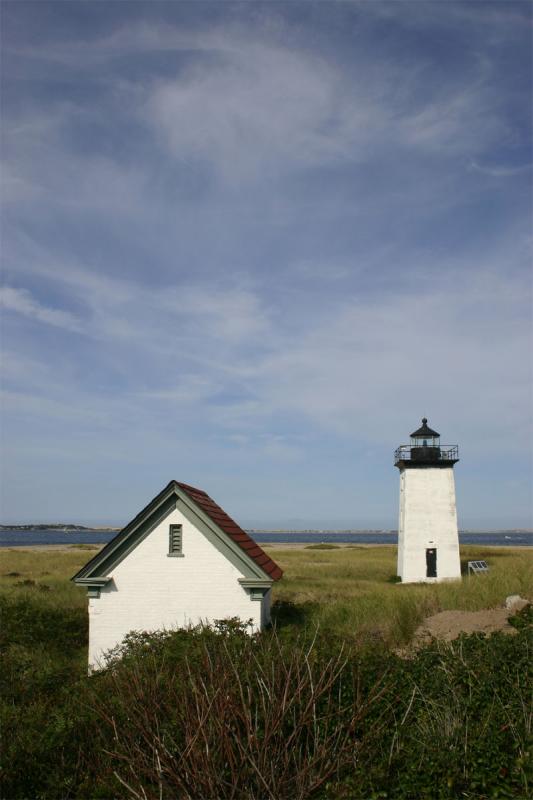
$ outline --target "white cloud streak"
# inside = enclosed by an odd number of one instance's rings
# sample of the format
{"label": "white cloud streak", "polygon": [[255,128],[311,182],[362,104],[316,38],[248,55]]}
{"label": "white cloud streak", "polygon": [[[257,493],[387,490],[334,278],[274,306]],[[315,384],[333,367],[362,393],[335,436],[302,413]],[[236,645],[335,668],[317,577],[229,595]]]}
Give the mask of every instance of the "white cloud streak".
{"label": "white cloud streak", "polygon": [[[227,183],[257,180],[320,166],[361,163],[380,154],[415,149],[445,156],[459,152],[469,156],[483,153],[489,145],[507,132],[494,101],[491,70],[480,58],[458,82],[442,78],[442,87],[421,99],[420,67],[390,59],[376,65],[363,53],[354,52],[355,66],[348,74],[322,55],[295,43],[290,49],[280,37],[225,26],[201,34],[187,33],[167,25],[130,25],[90,45],[65,45],[43,50],[39,55],[93,69],[95,60],[103,65],[120,55],[148,52],[187,52],[188,64],[173,79],[157,78],[142,86],[119,80],[113,87],[113,104],[118,101],[133,125],[143,125],[156,137],[166,157],[171,157],[178,165],[207,164]],[[78,173],[75,160],[66,158],[61,172],[77,190],[69,196],[69,203],[86,205],[96,201],[103,206],[126,212],[146,188],[146,175],[130,164],[127,170],[100,155]],[[24,156],[16,157],[24,142],[38,148],[44,141],[49,149],[55,138],[61,148],[70,122],[90,121],[90,110],[71,101],[54,108],[49,118],[41,111],[35,118],[24,116],[6,127],[6,142],[13,143],[16,161],[9,165],[15,193],[28,184]],[[43,176],[47,182],[57,182],[53,168]]]}
{"label": "white cloud streak", "polygon": [[80,333],[84,330],[80,320],[75,315],[68,311],[46,307],[42,305],[32,297],[28,290],[9,287],[2,287],[0,290],[0,306],[7,310],[16,312],[36,321],[61,328],[73,332]]}
{"label": "white cloud streak", "polygon": [[[182,414],[202,417],[215,426],[236,433],[260,431],[272,416],[289,414],[301,415],[308,423],[350,438],[379,442],[394,437],[400,419],[429,412],[448,420],[450,426],[469,435],[475,428],[481,440],[475,447],[490,449],[496,442],[509,444],[518,428],[523,431],[529,417],[528,402],[531,374],[524,368],[531,339],[528,305],[529,285],[523,274],[512,270],[521,257],[521,246],[517,246],[506,277],[498,275],[499,253],[466,273],[461,264],[441,262],[440,275],[423,291],[385,294],[368,299],[353,293],[329,300],[327,306],[296,308],[286,321],[275,314],[257,290],[194,284],[149,290],[132,282],[109,281],[81,268],[69,269],[60,280],[69,283],[78,302],[89,303],[87,333],[112,361],[121,364],[128,349],[131,353],[124,366],[126,376],[137,358],[150,364],[157,383],[146,390],[131,384],[129,404],[138,405],[157,403],[171,411],[170,420]],[[7,303],[21,313],[39,316],[52,324],[79,327],[70,315],[40,308],[24,293],[10,291]]]}
{"label": "white cloud streak", "polygon": [[[490,148],[512,139],[492,61],[472,55],[464,72],[425,77],[435,66],[427,55],[375,57],[355,40],[349,65],[283,27],[207,26],[199,33],[169,25],[124,23],[113,34],[88,43],[67,41],[33,48],[27,70],[75,66],[77,79],[98,82],[100,96],[17,107],[5,124],[5,191],[12,241],[1,299],[7,322],[18,316],[5,403],[16,424],[34,423],[35,452],[79,453],[142,465],[151,452],[157,464],[174,465],[174,449],[203,464],[225,464],[226,443],[251,461],[304,462],[307,443],[290,429],[349,441],[355,447],[389,446],[424,413],[479,455],[523,450],[530,412],[531,376],[526,367],[531,341],[529,266],[530,244],[523,242],[513,206],[491,239],[470,233],[483,214],[487,178],[525,178],[529,168],[500,167]],[[145,54],[153,58],[180,55],[180,66],[142,79],[118,77],[113,70],[118,60]],[[21,336],[20,318],[83,335],[83,349],[49,354],[30,324]],[[416,14],[401,24],[409,28],[428,25],[439,3],[410,5]],[[401,3],[361,5],[369,17],[405,18]],[[46,296],[60,296],[78,313],[43,302]],[[113,120],[122,125],[118,149],[112,142]],[[455,23],[472,15],[453,6]],[[99,149],[90,139],[93,128],[102,136]],[[501,21],[512,29],[515,16]]]}
{"label": "white cloud streak", "polygon": [[290,51],[275,44],[219,34],[216,39],[224,58],[196,65],[179,77],[156,86],[146,102],[145,117],[171,155],[181,163],[194,158],[210,163],[226,181],[263,178],[266,166],[275,172],[339,163],[355,164],[374,157],[377,151],[424,150],[445,156],[456,153],[482,153],[488,145],[506,133],[494,104],[490,71],[481,60],[458,84],[443,82],[443,88],[422,100],[417,96],[420,78],[412,66],[389,62],[370,68],[362,57],[355,73],[348,76],[316,55],[302,50]]}
{"label": "white cloud streak", "polygon": [[530,172],[533,170],[533,164],[524,164],[516,166],[494,165],[494,166],[478,164],[474,161],[472,161],[469,166],[470,169],[488,176],[498,178],[508,178]]}

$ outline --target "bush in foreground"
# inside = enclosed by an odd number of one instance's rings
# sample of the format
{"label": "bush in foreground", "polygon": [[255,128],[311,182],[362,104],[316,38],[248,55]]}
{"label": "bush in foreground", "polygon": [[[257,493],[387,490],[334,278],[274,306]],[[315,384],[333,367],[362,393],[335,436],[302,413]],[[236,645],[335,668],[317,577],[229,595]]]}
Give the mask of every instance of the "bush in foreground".
{"label": "bush in foreground", "polygon": [[[361,693],[356,670],[341,648],[327,654],[316,640],[310,643],[281,641],[276,635],[249,637],[242,626],[223,624],[216,633],[199,629],[188,632],[132,637],[102,677],[94,705],[103,724],[101,745],[111,747],[109,767],[128,796],[182,798],[293,798],[299,800],[312,796],[329,780],[339,780],[343,772],[357,769],[360,735],[371,707],[378,703],[383,687],[379,684]],[[103,695],[114,700],[102,702]]]}
{"label": "bush in foreground", "polygon": [[251,798],[390,799],[528,797],[531,738],[531,623],[525,612],[517,623],[517,635],[468,636],[449,644],[432,643],[406,660],[377,645],[346,652],[334,635],[303,633],[295,638],[291,628],[255,637],[244,635],[238,626],[222,625],[218,631],[201,630],[131,635],[104,671],[88,679],[84,674],[84,619],[74,624],[71,614],[48,618],[48,627],[39,613],[41,599],[24,598],[20,607],[12,600],[4,604],[2,618],[10,640],[4,643],[6,667],[2,682],[3,797],[48,800],[63,798],[144,798],[148,800]]}

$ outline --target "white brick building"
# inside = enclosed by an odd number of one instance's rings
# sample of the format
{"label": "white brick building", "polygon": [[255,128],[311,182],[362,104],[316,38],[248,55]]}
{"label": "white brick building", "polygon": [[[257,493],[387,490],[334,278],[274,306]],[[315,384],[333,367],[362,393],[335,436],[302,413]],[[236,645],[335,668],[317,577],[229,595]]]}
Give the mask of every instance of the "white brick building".
{"label": "white brick building", "polygon": [[148,631],[179,628],[236,616],[244,622],[251,620],[251,630],[261,630],[270,620],[271,584],[282,576],[282,571],[240,527],[203,491],[172,480],[126,527],[73,577],[75,584],[87,587],[89,600],[89,668],[93,670],[102,664],[105,652],[119,643],[129,631]]}

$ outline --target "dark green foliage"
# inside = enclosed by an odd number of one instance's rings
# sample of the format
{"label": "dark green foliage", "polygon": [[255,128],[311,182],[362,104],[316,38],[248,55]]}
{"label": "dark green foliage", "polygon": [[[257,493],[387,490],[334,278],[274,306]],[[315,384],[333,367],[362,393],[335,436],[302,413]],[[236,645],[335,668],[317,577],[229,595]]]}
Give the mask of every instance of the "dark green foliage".
{"label": "dark green foliage", "polygon": [[277,600],[272,604],[271,615],[273,624],[279,629],[288,626],[302,626],[309,622],[316,604],[312,603],[301,603],[297,604],[287,600]]}
{"label": "dark green foliage", "polygon": [[87,614],[77,609],[54,608],[43,604],[41,596],[12,599],[2,598],[0,605],[0,645],[2,653],[2,667],[0,675],[2,748],[2,797],[16,798],[67,797],[78,780],[79,753],[83,743],[83,716],[77,703],[78,685],[85,680],[86,666]]}
{"label": "dark green foliage", "polygon": [[0,597],[0,613],[1,617],[0,634],[0,649],[15,644],[22,645],[31,648],[40,644],[45,645],[53,650],[72,654],[72,650],[87,645],[88,627],[87,612],[80,608],[58,607],[42,603],[40,597],[27,596],[14,599]]}
{"label": "dark green foliage", "polygon": [[301,799],[312,796],[328,779],[339,778],[343,769],[356,767],[358,742],[353,734],[381,690],[375,685],[365,699],[358,694],[356,673],[340,649],[326,653],[319,644],[283,641],[274,635],[249,637],[244,626],[227,622],[216,631],[198,629],[171,635],[157,635],[153,652],[145,637],[130,637],[120,660],[116,658],[101,679],[112,701],[103,703],[101,691],[94,702],[102,721],[102,747],[113,747],[111,758],[124,791],[127,783],[132,796],[152,798],[214,798],[231,797],[252,800],[265,797]]}
{"label": "dark green foliage", "polygon": [[432,643],[408,661],[389,659],[389,686],[390,720],[375,745],[378,750],[368,754],[368,768],[357,775],[358,797],[443,798],[528,797],[532,786],[527,781],[526,766],[531,757],[532,644],[531,631],[524,629],[520,638],[496,633],[488,639],[481,635],[464,636],[449,644]]}
{"label": "dark green foliage", "polygon": [[338,545],[333,544],[329,543],[318,543],[316,544],[308,545],[303,549],[310,550],[331,550],[340,549]]}
{"label": "dark green foliage", "polygon": [[508,619],[510,624],[517,629],[527,628],[533,626],[533,605],[528,604],[519,612]]}
{"label": "dark green foliage", "polygon": [[434,642],[404,659],[377,643],[346,651],[334,633],[310,631],[297,607],[286,604],[275,609],[283,628],[250,638],[236,621],[221,622],[216,631],[200,629],[152,634],[131,634],[112,656],[108,669],[87,679],[85,672],[87,622],[85,611],[57,608],[33,588],[26,598],[2,601],[0,635],[3,657],[1,682],[3,797],[45,800],[145,797],[149,800],[184,798],[321,798],[329,800],[414,800],[420,798],[526,798],[532,795],[531,777],[532,625],[530,608],[513,617],[517,635],[465,636],[449,644]]}
{"label": "dark green foliage", "polygon": [[72,549],[88,551],[95,551],[100,549],[100,546],[96,545],[79,543],[77,544],[72,544],[68,546]]}

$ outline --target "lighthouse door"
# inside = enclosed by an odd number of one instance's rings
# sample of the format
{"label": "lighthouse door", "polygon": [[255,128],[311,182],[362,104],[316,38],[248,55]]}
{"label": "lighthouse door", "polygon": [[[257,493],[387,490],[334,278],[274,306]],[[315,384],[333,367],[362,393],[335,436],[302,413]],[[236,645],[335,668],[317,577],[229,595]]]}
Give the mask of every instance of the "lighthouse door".
{"label": "lighthouse door", "polygon": [[436,548],[430,548],[426,550],[426,577],[437,577],[437,552]]}

